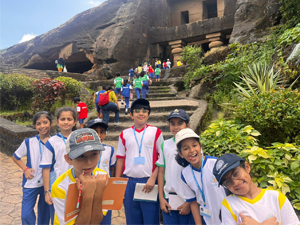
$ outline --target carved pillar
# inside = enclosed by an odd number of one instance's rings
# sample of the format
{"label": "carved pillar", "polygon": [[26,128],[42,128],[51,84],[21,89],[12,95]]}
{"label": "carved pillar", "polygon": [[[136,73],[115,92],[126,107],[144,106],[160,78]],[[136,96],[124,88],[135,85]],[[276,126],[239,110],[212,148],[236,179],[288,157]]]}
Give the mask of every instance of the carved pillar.
{"label": "carved pillar", "polygon": [[177,65],[177,61],[180,57],[182,52],[183,52],[183,47],[187,45],[186,44],[184,41],[180,40],[176,40],[176,41],[169,42],[169,46],[170,45],[172,50],[171,52],[173,56],[173,66],[171,67],[176,67]]}
{"label": "carved pillar", "polygon": [[217,33],[215,33],[206,35],[206,40],[207,38],[210,43],[209,46],[210,49],[222,46],[224,45],[225,38],[226,38],[224,34],[220,32]]}

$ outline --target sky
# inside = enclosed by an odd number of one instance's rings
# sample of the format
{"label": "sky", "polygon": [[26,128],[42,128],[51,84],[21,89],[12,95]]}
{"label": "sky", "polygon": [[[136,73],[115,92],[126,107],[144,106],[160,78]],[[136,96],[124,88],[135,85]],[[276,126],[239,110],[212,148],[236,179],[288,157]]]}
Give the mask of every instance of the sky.
{"label": "sky", "polygon": [[76,15],[86,10],[99,5],[106,0],[93,0],[95,1],[87,0],[0,0],[0,50],[31,39],[63,24]]}

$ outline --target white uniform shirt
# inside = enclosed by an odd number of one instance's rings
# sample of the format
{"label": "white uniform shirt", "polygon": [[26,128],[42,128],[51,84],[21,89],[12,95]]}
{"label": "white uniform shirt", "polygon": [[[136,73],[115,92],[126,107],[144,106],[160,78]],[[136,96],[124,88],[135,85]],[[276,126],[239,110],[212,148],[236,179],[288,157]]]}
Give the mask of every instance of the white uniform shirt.
{"label": "white uniform shirt", "polygon": [[165,181],[164,190],[165,198],[169,199],[169,194],[170,192],[174,192],[184,201],[186,201],[185,190],[187,188],[188,188],[187,184],[182,181],[181,176],[181,172],[184,167],[181,166],[176,162],[175,157],[176,153],[177,155],[177,148],[175,142],[175,138],[171,138],[163,142],[160,149],[159,153],[160,157],[156,163],[157,166],[165,168],[165,172],[164,177]]}
{"label": "white uniform shirt", "polygon": [[117,152],[117,158],[121,158],[125,159],[124,165],[124,169],[123,174],[128,175],[126,176],[137,178],[150,177],[156,167],[155,162],[157,161],[158,157],[159,146],[162,144],[163,140],[162,132],[156,127],[151,126],[147,124],[142,144],[141,157],[145,157],[145,165],[140,165],[142,164],[136,165],[134,163],[134,158],[139,157],[139,145],[141,141],[143,134],[145,128],[135,131],[136,136],[139,144],[137,144],[134,133],[134,126],[123,130],[119,138],[119,142]]}
{"label": "white uniform shirt", "polygon": [[262,223],[263,221],[275,216],[279,224],[288,225],[299,225],[300,223],[294,210],[291,204],[287,198],[282,193],[277,191],[269,190],[262,189],[259,195],[252,200],[247,198],[234,195],[231,195],[225,198],[222,203],[222,224],[227,225],[235,225],[242,222],[241,218],[239,214],[241,213],[246,216],[250,217],[257,221],[258,223]]}
{"label": "white uniform shirt", "polygon": [[42,162],[40,163],[40,167],[43,168],[47,168],[51,167],[50,171],[52,172],[55,171],[56,177],[57,178],[62,174],[72,167],[72,166],[68,164],[65,160],[64,156],[66,153],[66,146],[65,142],[67,141],[67,137],[62,137],[60,133],[59,133],[49,139],[46,144],[46,148],[44,153],[42,157]]}
{"label": "white uniform shirt", "polygon": [[[217,225],[221,224],[219,216],[220,215],[221,205],[223,200],[226,196],[224,188],[222,186],[218,187],[218,183],[213,173],[213,168],[217,158],[208,156],[206,156],[203,165],[203,171],[194,168],[190,165],[186,167],[182,170],[181,177],[184,182],[189,186],[185,189],[186,199],[187,202],[192,202],[196,200],[200,206],[204,206],[203,200],[192,173],[192,168],[196,179],[200,187],[204,192],[206,208],[210,209],[211,213],[211,218],[204,216],[203,217],[207,225]],[[203,187],[201,180],[201,171],[203,174]]]}
{"label": "white uniform shirt", "polygon": [[169,68],[171,68],[171,63],[172,62],[168,61],[166,63]]}
{"label": "white uniform shirt", "polygon": [[35,170],[34,177],[31,179],[26,179],[24,174],[23,173],[23,178],[22,187],[27,188],[35,188],[43,186],[42,175],[42,168],[39,167],[43,153],[45,152],[45,146],[43,142],[41,140],[41,148],[40,150],[39,143],[39,139],[40,141],[39,134],[35,136],[30,138],[25,139],[16,151],[15,151],[14,155],[16,159],[20,160],[22,157],[27,156],[27,161],[26,166]]}
{"label": "white uniform shirt", "polygon": [[104,151],[101,151],[101,155],[99,160],[98,165],[97,167],[105,171],[109,174],[110,174],[110,167],[111,167],[115,166],[116,160],[116,153],[113,147],[103,144],[103,145],[105,149]]}

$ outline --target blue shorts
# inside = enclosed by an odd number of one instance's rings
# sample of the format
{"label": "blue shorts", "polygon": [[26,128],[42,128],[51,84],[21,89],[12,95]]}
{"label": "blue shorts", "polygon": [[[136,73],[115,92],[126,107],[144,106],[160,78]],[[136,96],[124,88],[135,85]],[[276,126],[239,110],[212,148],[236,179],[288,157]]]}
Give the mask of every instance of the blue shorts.
{"label": "blue shorts", "polygon": [[156,79],[160,79],[160,75],[156,75]]}
{"label": "blue shorts", "polygon": [[121,92],[121,88],[115,88],[115,92],[114,90],[115,94],[119,94]]}
{"label": "blue shorts", "polygon": [[134,74],[130,74],[129,77],[134,77]]}
{"label": "blue shorts", "polygon": [[154,77],[154,73],[150,73],[149,76],[149,78],[153,78]]}
{"label": "blue shorts", "polygon": [[83,119],[79,119],[79,123],[82,124],[84,123],[85,118]]}
{"label": "blue shorts", "polygon": [[100,112],[100,107],[97,102],[96,104],[95,102],[96,110],[99,114]]}

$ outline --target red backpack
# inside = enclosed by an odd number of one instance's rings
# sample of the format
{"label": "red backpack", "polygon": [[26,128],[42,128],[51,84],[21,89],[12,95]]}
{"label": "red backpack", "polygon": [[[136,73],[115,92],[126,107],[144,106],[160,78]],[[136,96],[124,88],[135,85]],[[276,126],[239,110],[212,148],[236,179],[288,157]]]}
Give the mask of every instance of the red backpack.
{"label": "red backpack", "polygon": [[112,91],[109,91],[99,94],[99,99],[98,104],[99,106],[103,106],[109,103],[109,93]]}

